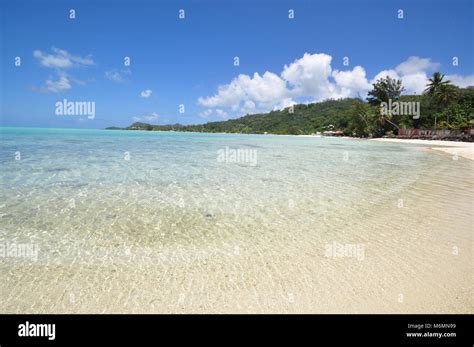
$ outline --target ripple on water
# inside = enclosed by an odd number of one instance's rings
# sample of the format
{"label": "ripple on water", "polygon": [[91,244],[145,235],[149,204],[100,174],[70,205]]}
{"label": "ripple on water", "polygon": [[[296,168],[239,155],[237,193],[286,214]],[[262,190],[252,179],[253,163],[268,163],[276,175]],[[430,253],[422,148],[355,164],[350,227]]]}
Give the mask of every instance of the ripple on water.
{"label": "ripple on water", "polygon": [[[400,305],[391,301],[403,291],[412,311],[444,311],[438,302],[449,302],[456,312],[470,306],[463,301],[469,292],[463,293],[452,283],[466,283],[469,258],[452,256],[452,247],[466,248],[472,226],[473,176],[470,163],[461,159],[456,162],[415,149],[360,141],[327,139],[248,136],[226,142],[226,136],[215,138],[197,134],[168,136],[134,134],[133,140],[119,135],[101,136],[92,132],[85,142],[73,134],[54,139],[56,145],[64,144],[55,157],[47,155],[48,136],[41,136],[44,146],[36,149],[26,135],[17,141],[33,151],[30,155],[37,158],[33,169],[28,163],[7,162],[0,173],[2,180],[1,239],[39,245],[38,259],[5,258],[0,261],[0,289],[8,295],[0,300],[1,312],[398,312]],[[257,149],[258,165],[254,167],[241,163],[219,163],[216,152],[226,146]],[[335,243],[365,246],[364,260],[325,256],[326,246]],[[448,297],[453,289],[461,299],[458,303]],[[77,146],[67,146],[74,142],[86,156],[76,156]],[[436,280],[436,266],[445,270]],[[130,152],[130,160],[124,160],[123,151]],[[7,156],[1,147],[0,157]],[[22,292],[15,290],[21,284]]]}

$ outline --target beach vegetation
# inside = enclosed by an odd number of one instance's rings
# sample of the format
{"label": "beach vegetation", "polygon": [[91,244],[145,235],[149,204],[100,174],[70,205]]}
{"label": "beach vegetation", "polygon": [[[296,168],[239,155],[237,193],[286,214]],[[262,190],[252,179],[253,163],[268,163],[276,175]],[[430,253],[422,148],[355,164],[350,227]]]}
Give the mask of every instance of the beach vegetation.
{"label": "beach vegetation", "polygon": [[[397,135],[400,129],[443,129],[456,130],[471,127],[474,121],[474,87],[461,88],[454,86],[441,72],[435,72],[429,80],[423,93],[419,95],[405,95],[402,81],[387,76],[376,81],[366,100],[359,98],[353,98],[331,99],[316,103],[299,104],[280,110],[274,110],[266,113],[248,114],[241,117],[224,121],[217,121],[196,125],[154,125],[143,123],[135,123],[124,129],[131,130],[207,132],[211,133],[276,134],[307,135],[335,131],[343,132],[346,136],[367,137],[379,137],[389,134]],[[405,112],[392,112],[395,101],[398,105],[416,105],[416,115]],[[390,106],[388,111],[383,105]]]}

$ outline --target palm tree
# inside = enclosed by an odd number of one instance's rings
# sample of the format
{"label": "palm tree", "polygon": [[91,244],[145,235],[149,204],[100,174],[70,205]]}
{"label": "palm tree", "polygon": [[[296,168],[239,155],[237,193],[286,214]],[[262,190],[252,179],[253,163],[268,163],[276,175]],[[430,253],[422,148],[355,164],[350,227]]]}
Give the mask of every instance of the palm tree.
{"label": "palm tree", "polygon": [[445,74],[441,74],[440,72],[435,72],[432,78],[429,78],[429,82],[426,86],[426,88],[423,92],[428,95],[432,95],[436,94],[436,93],[441,86],[446,85],[450,83],[450,81],[443,81]]}
{"label": "palm tree", "polygon": [[457,95],[457,89],[454,85],[448,84],[443,84],[439,86],[434,95],[437,100],[442,106],[447,107],[452,101],[456,99]]}
{"label": "palm tree", "polygon": [[[448,84],[442,84],[444,85],[440,85],[434,96],[439,104],[443,106],[445,111],[449,104],[451,104],[457,97],[457,93],[458,95],[457,89],[454,85]],[[449,128],[449,111],[447,111],[446,114],[447,119],[446,123]]]}

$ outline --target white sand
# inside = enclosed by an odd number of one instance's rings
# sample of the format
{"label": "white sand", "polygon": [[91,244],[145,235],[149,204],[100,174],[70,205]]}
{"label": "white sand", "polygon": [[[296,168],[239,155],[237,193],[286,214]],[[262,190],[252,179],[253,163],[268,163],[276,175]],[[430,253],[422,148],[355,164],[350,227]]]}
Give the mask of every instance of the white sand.
{"label": "white sand", "polygon": [[[430,149],[443,152],[455,156],[462,157],[467,159],[474,160],[474,143],[464,142],[450,141],[432,140],[410,139],[381,138],[371,139],[371,141],[390,142],[410,144],[425,145],[430,146]],[[442,146],[444,147],[437,147]]]}
{"label": "white sand", "polygon": [[[84,175],[86,181],[106,179],[107,184],[81,185],[82,181],[71,181],[72,186],[50,185],[49,174],[20,189],[4,189],[0,217],[0,242],[28,242],[39,246],[38,261],[16,257],[0,257],[0,313],[470,313],[474,312],[474,292],[472,250],[474,213],[472,206],[474,194],[472,161],[436,160],[435,155],[404,165],[417,155],[412,151],[394,151],[374,142],[369,144],[381,152],[361,150],[344,162],[340,147],[328,155],[322,155],[329,149],[317,145],[284,150],[285,142],[272,142],[267,146],[268,161],[250,172],[248,167],[213,168],[215,157],[205,161],[205,152],[195,160],[174,158],[171,164],[180,167],[166,172],[169,158],[157,154],[154,162],[160,170],[152,171],[151,160],[135,161],[136,170],[113,171],[116,163],[99,163],[97,167],[71,157],[70,169]],[[357,253],[339,254],[326,251],[334,243],[357,246]],[[148,153],[158,147],[154,141],[139,141],[130,151]],[[67,162],[66,154],[60,153],[59,161],[41,163],[45,169],[63,167]],[[196,164],[196,177],[184,183],[180,171],[193,170]],[[16,176],[26,183],[30,167]],[[72,197],[76,207],[65,208]],[[118,175],[124,184],[120,186],[113,179]],[[156,184],[161,180],[169,180],[170,184]],[[270,153],[286,155],[281,157],[270,157]],[[94,143],[88,146],[101,147],[102,142]],[[55,171],[59,176],[67,171]]]}

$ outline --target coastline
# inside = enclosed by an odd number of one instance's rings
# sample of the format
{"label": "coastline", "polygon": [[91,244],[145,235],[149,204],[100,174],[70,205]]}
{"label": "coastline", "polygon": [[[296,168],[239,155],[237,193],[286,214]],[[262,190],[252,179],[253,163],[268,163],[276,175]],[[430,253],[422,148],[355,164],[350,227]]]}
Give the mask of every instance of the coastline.
{"label": "coastline", "polygon": [[[39,163],[25,161],[21,168],[13,160],[5,170],[5,204],[0,210],[7,241],[17,240],[39,246],[38,261],[13,257],[0,261],[0,291],[8,293],[0,302],[4,313],[423,313],[467,313],[472,311],[472,221],[473,173],[470,161],[455,161],[421,153],[422,146],[385,146],[367,141],[353,142],[328,138],[306,141],[288,140],[274,136],[272,141],[262,141],[262,137],[228,137],[234,146],[252,146],[258,148],[260,161],[257,167],[218,163],[213,153],[224,145],[221,138],[150,137],[142,132],[131,141],[120,134],[113,137],[95,136],[84,140],[84,134],[71,132],[71,137],[54,139],[54,148],[69,148]],[[77,143],[86,155],[78,160],[77,147],[60,146],[67,143]],[[32,147],[38,139],[22,136],[23,146]],[[131,161],[123,160],[117,148],[132,152]],[[34,157],[43,158],[44,149],[37,148]],[[17,182],[16,177],[30,177],[29,181]],[[344,150],[354,149],[345,161]],[[41,171],[31,179],[31,168]],[[97,153],[92,159],[87,153]]]}
{"label": "coastline", "polygon": [[468,142],[449,141],[433,140],[407,139],[385,138],[376,138],[369,141],[388,142],[406,144],[423,145],[430,146],[431,150],[445,153],[454,156],[462,157],[470,160],[474,160],[474,143]]}

